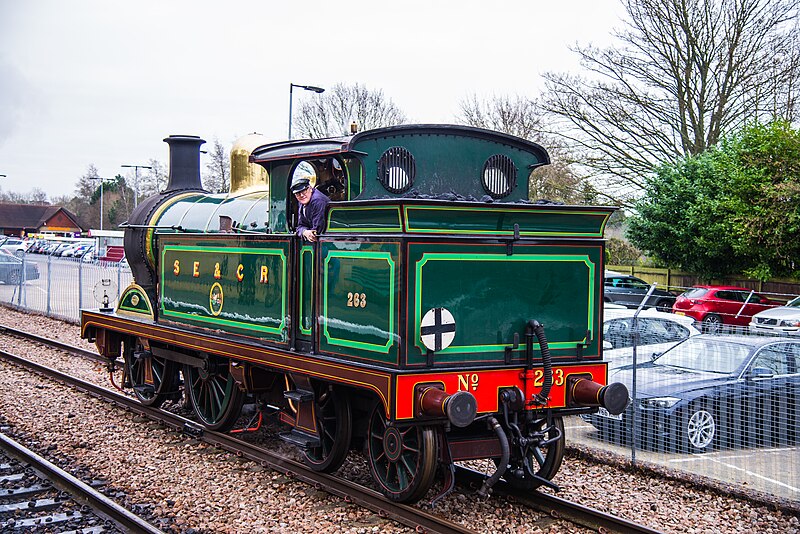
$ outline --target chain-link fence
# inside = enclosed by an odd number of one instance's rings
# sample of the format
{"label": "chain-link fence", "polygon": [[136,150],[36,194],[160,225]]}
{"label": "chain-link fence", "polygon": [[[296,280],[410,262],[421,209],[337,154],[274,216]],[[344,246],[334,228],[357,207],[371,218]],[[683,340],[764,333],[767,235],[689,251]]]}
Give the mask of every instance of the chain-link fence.
{"label": "chain-link fence", "polygon": [[[800,496],[800,300],[787,293],[762,293],[749,289],[721,286],[671,287],[665,292],[629,275],[606,276],[604,322],[604,355],[609,367],[609,382],[623,382],[631,393],[631,403],[620,416],[602,410],[597,414],[567,420],[567,440],[614,452],[634,461],[654,463],[721,480],[798,502]],[[125,263],[94,263],[73,259],[27,254],[15,265],[19,276],[0,273],[0,298],[4,303],[77,323],[81,307],[115,306],[119,291],[133,280]],[[649,309],[635,309],[644,299]]]}
{"label": "chain-link fence", "polygon": [[[614,415],[604,411],[573,421],[571,436],[587,445],[611,449],[637,462],[643,461],[680,469],[800,502],[800,313],[800,297],[783,293],[764,293],[738,286],[708,286],[674,287],[667,293],[627,274],[606,273],[604,324],[604,357],[609,363],[609,382],[623,382],[629,389],[631,402],[622,414]],[[635,309],[643,301],[649,309]]]}
{"label": "chain-link fence", "polygon": [[0,265],[6,274],[0,273],[0,278],[4,283],[0,285],[0,301],[24,309],[73,322],[80,321],[80,308],[96,308],[105,304],[114,306],[119,296],[120,290],[128,286],[132,280],[130,269],[125,262],[84,261],[80,258],[63,258],[47,255],[25,254],[21,258],[7,257],[0,257]]}

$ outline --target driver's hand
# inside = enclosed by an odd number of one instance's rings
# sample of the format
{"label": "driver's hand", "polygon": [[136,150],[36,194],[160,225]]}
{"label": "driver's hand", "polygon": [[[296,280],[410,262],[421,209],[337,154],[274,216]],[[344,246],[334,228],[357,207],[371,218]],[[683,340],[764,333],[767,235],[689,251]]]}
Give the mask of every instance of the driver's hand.
{"label": "driver's hand", "polygon": [[308,229],[310,230],[304,230],[302,234],[304,238],[308,241],[313,242],[317,241],[317,235],[315,230],[314,230]]}

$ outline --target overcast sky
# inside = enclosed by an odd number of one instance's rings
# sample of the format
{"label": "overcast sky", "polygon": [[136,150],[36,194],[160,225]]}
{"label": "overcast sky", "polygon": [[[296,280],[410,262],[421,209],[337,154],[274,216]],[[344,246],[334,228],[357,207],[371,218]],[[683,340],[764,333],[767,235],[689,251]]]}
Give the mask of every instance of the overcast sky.
{"label": "overcast sky", "polygon": [[[125,173],[122,164],[145,164],[152,158],[168,163],[168,149],[162,139],[171,134],[199,135],[210,143],[217,137],[226,147],[241,136],[256,131],[275,141],[286,139],[288,127],[288,89],[290,83],[328,87],[340,82],[380,89],[415,123],[454,123],[460,101],[475,93],[480,98],[505,95],[536,96],[542,87],[541,73],[548,71],[580,71],[577,59],[567,48],[576,43],[610,45],[612,29],[620,28],[623,11],[617,0],[495,1],[478,0],[385,2],[380,0],[343,2],[301,1],[224,1],[0,0],[0,175],[0,190],[25,194],[37,186],[51,197],[73,193],[77,180],[93,163],[104,178]],[[295,91],[295,107],[312,93]]]}

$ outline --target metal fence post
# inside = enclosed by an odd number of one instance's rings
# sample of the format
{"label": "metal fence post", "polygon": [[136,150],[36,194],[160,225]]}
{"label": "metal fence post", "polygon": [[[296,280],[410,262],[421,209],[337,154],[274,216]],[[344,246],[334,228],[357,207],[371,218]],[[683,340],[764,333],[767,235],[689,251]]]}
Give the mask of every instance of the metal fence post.
{"label": "metal fence post", "polygon": [[27,253],[25,252],[22,259],[22,290],[24,291],[24,295],[22,296],[23,300],[23,306],[28,310],[27,299],[27,286],[24,284],[27,280]]}
{"label": "metal fence post", "polygon": [[120,261],[117,265],[117,294],[116,298],[117,300],[117,304],[118,306],[118,301],[121,294],[121,278],[122,262]]}
{"label": "metal fence post", "polygon": [[631,324],[631,333],[633,337],[632,356],[632,378],[631,389],[632,407],[630,420],[631,424],[631,460],[632,464],[636,465],[636,452],[638,432],[636,427],[637,423],[637,414],[639,406],[637,400],[637,349],[639,341],[638,316],[644,308],[645,303],[649,301],[649,299],[656,287],[657,283],[652,283],[646,295],[642,300],[633,316]]}
{"label": "metal fence post", "polygon": [[83,271],[83,263],[82,259],[79,259],[79,266],[78,270],[79,280],[78,293],[79,291],[78,300],[78,308],[79,310],[83,308],[83,275],[82,277]]}
{"label": "metal fence post", "polygon": [[18,285],[17,306],[20,307],[22,306],[22,292],[24,284],[25,276],[25,272],[26,264],[24,251],[21,260],[21,270],[20,275],[18,278]]}
{"label": "metal fence post", "polygon": [[52,255],[48,255],[47,266],[47,289],[46,293],[47,297],[46,313],[47,317],[51,315],[51,284],[52,262]]}

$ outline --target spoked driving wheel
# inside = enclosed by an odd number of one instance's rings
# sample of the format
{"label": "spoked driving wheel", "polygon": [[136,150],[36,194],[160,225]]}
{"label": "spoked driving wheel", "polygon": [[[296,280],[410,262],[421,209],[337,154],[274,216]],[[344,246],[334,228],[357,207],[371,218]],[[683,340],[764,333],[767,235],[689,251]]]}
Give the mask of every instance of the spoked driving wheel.
{"label": "spoked driving wheel", "polygon": [[512,447],[512,456],[504,477],[510,485],[519,489],[531,490],[538,487],[544,483],[542,479],[551,480],[559,469],[564,456],[565,440],[563,419],[559,417],[553,417],[549,426],[546,418],[536,420],[529,424],[525,432],[528,443],[522,455],[517,447]]}
{"label": "spoked driving wheel", "polygon": [[434,481],[437,462],[437,440],[434,428],[427,426],[396,426],[385,421],[383,405],[379,403],[373,410],[369,420],[367,446],[368,461],[372,475],[384,495],[392,501],[410,503],[416,502],[427,493]]}
{"label": "spoked driving wheel", "polygon": [[352,423],[352,414],[348,395],[343,391],[324,386],[317,389],[315,393],[317,430],[320,436],[320,446],[305,450],[304,455],[306,463],[316,471],[331,473],[337,470],[345,460],[350,448]]}
{"label": "spoked driving wheel", "polygon": [[144,405],[159,408],[167,398],[177,393],[176,381],[178,366],[176,362],[155,356],[148,351],[132,349],[125,352],[125,362],[128,379],[136,397]]}
{"label": "spoked driving wheel", "polygon": [[195,413],[207,429],[223,432],[229,430],[240,416],[245,395],[236,384],[234,379],[229,373],[227,361],[212,356],[206,359],[203,368],[185,365],[183,371],[187,397]]}

